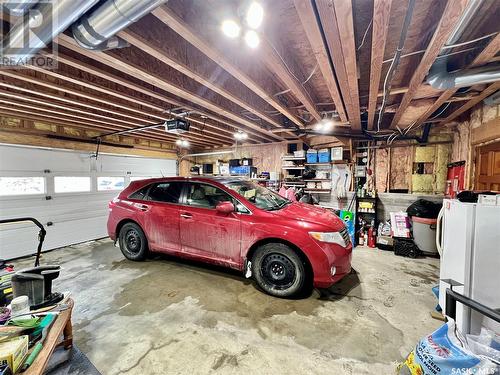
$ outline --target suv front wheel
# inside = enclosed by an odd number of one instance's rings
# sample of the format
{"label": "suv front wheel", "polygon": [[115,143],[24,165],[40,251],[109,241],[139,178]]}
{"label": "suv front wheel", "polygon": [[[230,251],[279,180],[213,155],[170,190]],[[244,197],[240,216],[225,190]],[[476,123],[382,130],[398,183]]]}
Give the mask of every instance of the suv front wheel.
{"label": "suv front wheel", "polygon": [[259,287],[269,294],[278,297],[291,297],[300,293],[306,285],[306,267],[296,252],[286,245],[279,243],[269,243],[258,248],[252,259],[252,273]]}

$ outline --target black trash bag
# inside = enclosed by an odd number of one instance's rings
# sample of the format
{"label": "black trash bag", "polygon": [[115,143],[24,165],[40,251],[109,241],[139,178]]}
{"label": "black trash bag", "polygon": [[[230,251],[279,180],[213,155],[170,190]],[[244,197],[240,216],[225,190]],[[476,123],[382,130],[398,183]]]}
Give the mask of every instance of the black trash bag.
{"label": "black trash bag", "polygon": [[408,207],[406,211],[409,216],[414,216],[424,218],[428,218],[433,219],[437,218],[440,210],[441,210],[442,204],[440,203],[436,203],[423,199],[419,199],[413,203]]}
{"label": "black trash bag", "polygon": [[308,167],[306,167],[302,175],[303,179],[309,180],[310,179],[314,179],[316,176],[316,170],[312,169]]}

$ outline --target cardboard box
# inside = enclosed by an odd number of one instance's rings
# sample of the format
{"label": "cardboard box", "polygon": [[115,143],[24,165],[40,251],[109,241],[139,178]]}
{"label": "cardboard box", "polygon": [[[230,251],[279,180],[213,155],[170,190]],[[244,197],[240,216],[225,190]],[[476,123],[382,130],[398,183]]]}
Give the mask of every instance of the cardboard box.
{"label": "cardboard box", "polygon": [[0,365],[7,364],[14,374],[17,371],[24,361],[24,359],[28,351],[28,335],[24,335],[12,339],[8,341],[0,343]]}
{"label": "cardboard box", "polygon": [[331,152],[331,160],[334,161],[339,161],[343,160],[343,147],[332,147]]}
{"label": "cardboard box", "polygon": [[294,157],[298,158],[302,158],[305,157],[305,151],[303,150],[297,150],[299,151],[294,151]]}

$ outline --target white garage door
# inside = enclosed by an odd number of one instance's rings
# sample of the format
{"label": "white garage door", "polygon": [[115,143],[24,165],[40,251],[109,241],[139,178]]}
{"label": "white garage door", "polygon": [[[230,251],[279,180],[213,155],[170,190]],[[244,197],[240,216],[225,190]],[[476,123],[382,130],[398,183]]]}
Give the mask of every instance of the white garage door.
{"label": "white garage door", "polygon": [[[48,250],[107,236],[106,224],[108,211],[108,202],[134,179],[176,175],[176,161],[174,160],[108,155],[100,154],[97,160],[88,153],[73,152],[58,150],[0,145],[0,219],[31,217],[38,219],[45,227],[48,232],[42,250]],[[0,225],[0,259],[11,259],[36,253],[38,229],[33,224],[19,223]]]}

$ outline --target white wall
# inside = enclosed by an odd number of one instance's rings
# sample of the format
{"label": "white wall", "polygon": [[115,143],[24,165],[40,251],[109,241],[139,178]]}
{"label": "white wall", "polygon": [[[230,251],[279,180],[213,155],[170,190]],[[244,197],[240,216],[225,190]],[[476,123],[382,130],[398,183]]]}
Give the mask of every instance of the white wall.
{"label": "white wall", "polygon": [[[47,250],[107,236],[106,224],[108,211],[107,203],[120,192],[118,191],[97,191],[97,176],[117,176],[125,177],[125,187],[129,182],[131,177],[149,177],[176,176],[176,160],[109,155],[100,154],[96,161],[90,153],[14,146],[0,145],[0,177],[44,177],[46,189],[45,194],[8,196],[0,196],[0,219],[23,217],[27,216],[36,218],[46,227],[47,235],[42,250]],[[11,259],[36,253],[38,229],[33,224],[20,223],[0,225],[0,259]],[[91,191],[82,193],[54,193],[54,176],[91,176]],[[53,222],[52,226],[47,226],[47,222]],[[45,199],[50,196],[50,200]]]}

